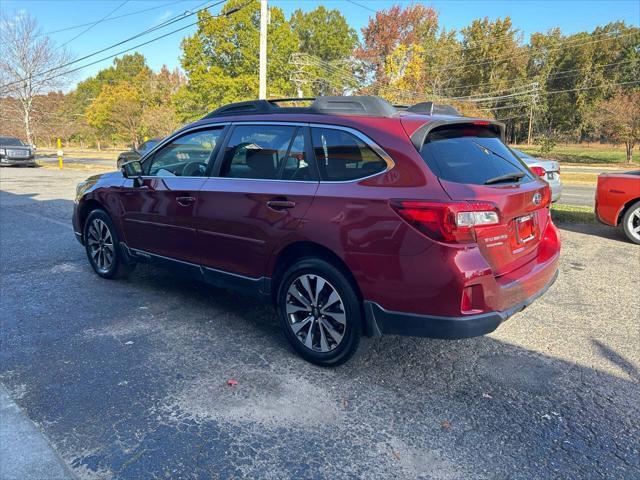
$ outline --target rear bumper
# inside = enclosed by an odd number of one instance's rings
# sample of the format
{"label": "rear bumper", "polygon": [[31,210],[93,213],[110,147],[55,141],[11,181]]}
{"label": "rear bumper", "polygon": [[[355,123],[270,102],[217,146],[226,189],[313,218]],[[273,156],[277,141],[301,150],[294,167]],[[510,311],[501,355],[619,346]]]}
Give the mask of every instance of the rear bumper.
{"label": "rear bumper", "polygon": [[497,329],[500,324],[515,314],[523,310],[546,292],[558,277],[558,270],[555,270],[551,280],[541,289],[531,296],[505,310],[473,315],[454,317],[441,317],[390,311],[386,310],[375,302],[364,301],[366,328],[366,332],[369,336],[398,335],[447,339],[460,339],[485,335]]}

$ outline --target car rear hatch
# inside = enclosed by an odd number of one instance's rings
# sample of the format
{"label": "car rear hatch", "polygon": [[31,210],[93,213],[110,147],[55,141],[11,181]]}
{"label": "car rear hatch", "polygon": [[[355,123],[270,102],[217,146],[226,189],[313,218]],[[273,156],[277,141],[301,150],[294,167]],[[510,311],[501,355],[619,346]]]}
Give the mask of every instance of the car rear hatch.
{"label": "car rear hatch", "polygon": [[496,212],[498,217],[485,215],[473,227],[473,238],[496,275],[503,275],[529,262],[537,256],[539,243],[549,220],[550,193],[548,184],[537,177],[526,166],[502,141],[502,125],[496,122],[468,119],[456,119],[449,122],[434,122],[417,131],[412,137],[422,156],[452,201],[457,202],[456,211],[465,210],[458,205],[467,203],[475,210]]}

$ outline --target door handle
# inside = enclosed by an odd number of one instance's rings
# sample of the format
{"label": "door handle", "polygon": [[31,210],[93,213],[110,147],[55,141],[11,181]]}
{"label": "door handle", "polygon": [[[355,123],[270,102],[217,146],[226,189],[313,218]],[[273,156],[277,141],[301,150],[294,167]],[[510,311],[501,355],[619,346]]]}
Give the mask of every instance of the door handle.
{"label": "door handle", "polygon": [[187,196],[184,196],[180,197],[176,197],[176,200],[179,205],[184,206],[190,206],[194,204],[196,200],[194,197]]}
{"label": "door handle", "polygon": [[280,211],[290,209],[295,207],[297,202],[285,200],[270,200],[266,203],[268,207],[274,210]]}

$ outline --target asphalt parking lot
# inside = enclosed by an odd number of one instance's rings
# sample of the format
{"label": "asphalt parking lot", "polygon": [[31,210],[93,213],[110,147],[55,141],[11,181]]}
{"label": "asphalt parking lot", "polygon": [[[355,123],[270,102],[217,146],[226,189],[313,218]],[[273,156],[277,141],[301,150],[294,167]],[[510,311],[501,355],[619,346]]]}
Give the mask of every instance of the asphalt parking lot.
{"label": "asphalt parking lot", "polygon": [[[389,337],[376,340],[362,357],[337,369],[322,369],[301,361],[286,345],[270,307],[156,268],[141,266],[126,280],[106,281],[93,274],[69,224],[76,183],[90,174],[86,170],[0,169],[0,380],[12,399],[41,432],[74,475],[81,479],[134,478],[262,478],[266,479],[311,478],[536,479],[563,478],[598,479],[640,479],[640,248],[625,241],[616,230],[596,225],[561,225],[563,248],[560,278],[545,296],[487,337],[455,341]],[[238,386],[227,386],[228,379],[238,380]]]}

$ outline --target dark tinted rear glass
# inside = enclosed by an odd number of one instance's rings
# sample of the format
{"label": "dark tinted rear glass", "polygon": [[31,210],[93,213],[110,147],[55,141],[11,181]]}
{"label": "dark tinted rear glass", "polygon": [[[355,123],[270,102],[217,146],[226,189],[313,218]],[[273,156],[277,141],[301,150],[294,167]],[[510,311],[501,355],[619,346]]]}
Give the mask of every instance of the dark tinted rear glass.
{"label": "dark tinted rear glass", "polygon": [[387,168],[387,163],[360,139],[350,133],[343,130],[324,128],[312,128],[313,147],[317,164],[319,168],[321,179],[327,181],[347,181],[367,177],[383,171]]}
{"label": "dark tinted rear glass", "polygon": [[525,173],[525,177],[520,182],[527,181],[531,178],[527,169],[523,162],[512,153],[493,132],[486,128],[464,124],[438,128],[429,134],[421,150],[421,155],[434,173],[444,180],[460,183],[477,184],[484,184],[489,180],[504,175],[515,173]]}

